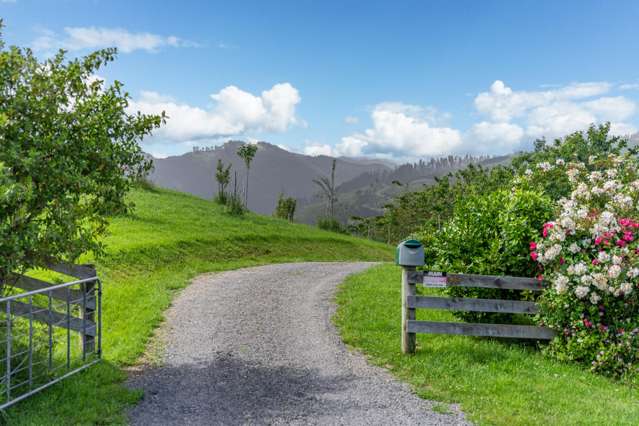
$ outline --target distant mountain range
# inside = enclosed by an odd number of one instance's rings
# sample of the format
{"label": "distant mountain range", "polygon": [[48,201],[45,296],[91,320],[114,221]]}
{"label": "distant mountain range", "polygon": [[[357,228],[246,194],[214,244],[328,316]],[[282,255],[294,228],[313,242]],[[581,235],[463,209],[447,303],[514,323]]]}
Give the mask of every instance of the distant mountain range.
{"label": "distant mountain range", "polygon": [[[354,216],[369,216],[381,214],[383,206],[403,191],[411,191],[434,182],[435,178],[460,169],[471,163],[489,167],[510,162],[512,155],[495,157],[449,156],[411,164],[398,165],[386,160],[342,157],[337,158],[336,173],[336,184],[338,188],[337,216],[343,222]],[[296,220],[305,223],[315,223],[318,218],[326,214],[326,202],[318,195],[318,187],[313,182],[318,176],[329,176],[333,158],[326,156],[310,156],[290,152],[265,142],[259,142],[257,152],[251,167],[249,191],[249,209],[262,214],[271,214],[274,210],[279,194],[283,193],[298,200]],[[221,146],[161,159],[154,159],[154,169],[150,175],[150,180],[160,186],[190,193],[205,198],[212,198],[216,193],[215,169],[218,158],[232,166],[232,171],[237,171],[238,187],[243,188],[245,176],[245,165],[235,152],[244,143],[240,141],[230,141]],[[631,145],[639,145],[639,133],[631,137]]]}
{"label": "distant mountain range", "polygon": [[[249,184],[249,208],[253,211],[264,214],[271,214],[275,207],[280,192],[300,200],[311,198],[318,188],[313,182],[313,178],[330,173],[332,158],[327,156],[310,156],[289,152],[269,143],[259,142],[256,155],[251,165]],[[160,186],[194,194],[206,198],[212,198],[216,193],[215,169],[218,159],[232,166],[232,170],[238,172],[238,184],[242,189],[245,178],[245,165],[236,153],[242,142],[230,141],[222,145],[209,150],[189,153],[162,159],[154,159],[154,169],[150,175],[150,180]],[[387,162],[372,159],[338,158],[336,169],[336,184],[339,185],[365,173],[372,173],[392,170],[392,166]]]}
{"label": "distant mountain range", "polygon": [[[413,164],[397,165],[386,160],[342,157],[336,159],[336,183],[338,187],[339,199],[337,211],[340,219],[345,220],[354,215],[367,216],[379,214],[390,199],[401,191],[415,189],[424,184],[432,183],[434,178],[466,166],[471,162],[486,164],[507,160],[507,156],[500,159],[482,157],[455,157],[451,156]],[[318,176],[329,176],[333,158],[326,156],[310,156],[290,152],[265,142],[258,142],[258,150],[251,166],[249,192],[249,209],[262,214],[271,214],[274,210],[279,193],[298,199],[297,220],[306,223],[315,223],[317,218],[325,214],[325,202],[318,196],[318,187],[313,182]],[[154,168],[149,177],[152,182],[160,186],[190,193],[205,198],[211,198],[216,195],[215,167],[219,158],[226,164],[232,164],[232,171],[237,171],[238,186],[242,189],[245,177],[245,165],[235,152],[243,142],[229,141],[223,145],[213,148],[165,158],[154,158]]]}

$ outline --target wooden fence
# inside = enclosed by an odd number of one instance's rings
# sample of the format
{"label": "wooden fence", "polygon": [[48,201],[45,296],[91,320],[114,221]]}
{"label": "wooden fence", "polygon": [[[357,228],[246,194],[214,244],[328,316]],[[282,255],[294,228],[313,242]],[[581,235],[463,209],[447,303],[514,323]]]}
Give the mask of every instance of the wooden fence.
{"label": "wooden fence", "polygon": [[402,276],[402,353],[415,353],[416,333],[461,335],[544,340],[551,340],[555,334],[553,330],[543,327],[524,325],[450,322],[416,321],[416,308],[458,311],[527,314],[535,315],[538,311],[537,304],[529,301],[423,296],[416,295],[416,285],[420,284],[432,288],[461,287],[487,288],[509,290],[542,291],[542,284],[537,280],[532,278],[467,274],[451,274],[417,271],[411,266],[404,266]]}

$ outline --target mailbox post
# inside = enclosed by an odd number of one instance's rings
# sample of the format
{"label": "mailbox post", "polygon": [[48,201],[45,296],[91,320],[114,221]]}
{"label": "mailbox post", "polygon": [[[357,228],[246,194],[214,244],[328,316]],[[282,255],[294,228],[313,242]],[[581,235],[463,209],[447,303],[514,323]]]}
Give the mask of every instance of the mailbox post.
{"label": "mailbox post", "polygon": [[397,246],[396,253],[396,264],[402,267],[402,335],[401,344],[403,353],[414,353],[416,345],[416,334],[408,332],[408,321],[416,319],[415,312],[415,308],[409,308],[408,303],[408,297],[416,295],[415,283],[410,283],[409,278],[409,273],[415,270],[417,266],[423,266],[425,262],[423,245],[418,240],[410,239],[402,242]]}

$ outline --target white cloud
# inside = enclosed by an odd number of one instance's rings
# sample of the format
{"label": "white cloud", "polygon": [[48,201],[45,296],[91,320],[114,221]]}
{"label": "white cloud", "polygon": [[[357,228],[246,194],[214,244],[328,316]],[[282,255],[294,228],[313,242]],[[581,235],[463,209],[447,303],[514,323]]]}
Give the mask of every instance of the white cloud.
{"label": "white cloud", "polygon": [[274,84],[271,89],[264,91],[258,96],[242,90],[234,86],[228,86],[209,97],[216,103],[212,108],[206,109],[181,103],[170,97],[153,92],[142,92],[140,98],[130,102],[129,111],[140,111],[144,113],[158,114],[165,110],[168,117],[167,123],[154,134],[154,138],[159,138],[172,142],[186,142],[202,139],[210,139],[243,134],[249,131],[284,132],[298,121],[295,115],[296,106],[301,100],[297,89],[288,83]]}
{"label": "white cloud", "polygon": [[326,144],[322,144],[310,142],[307,142],[306,146],[305,146],[303,151],[305,155],[316,156],[322,155],[329,156],[334,156],[335,154],[331,146]]}
{"label": "white cloud", "polygon": [[[515,151],[519,145],[524,135],[524,130],[519,126],[515,124],[500,122],[496,123],[483,121],[472,126],[469,132],[465,137],[468,146],[467,147],[470,151],[485,152],[506,151]],[[470,149],[472,144],[474,149]]]}
{"label": "white cloud", "polygon": [[623,91],[634,90],[639,90],[639,83],[625,83],[619,85],[618,88]]}
{"label": "white cloud", "polygon": [[113,47],[117,47],[120,52],[128,53],[138,50],[144,50],[150,52],[155,52],[164,47],[196,47],[197,43],[191,42],[172,35],[166,36],[145,32],[134,33],[121,28],[87,27],[64,27],[64,36],[46,29],[40,30],[41,35],[32,42],[33,49],[37,51],[49,51],[61,48],[72,51]]}
{"label": "white cloud", "polygon": [[417,157],[435,155],[441,155],[456,150],[462,142],[460,131],[447,127],[437,127],[436,122],[440,115],[432,108],[426,108],[415,105],[409,105],[397,102],[387,102],[376,105],[371,115],[373,127],[361,133],[356,133],[343,138],[336,148],[339,154],[354,156],[364,154],[392,154],[396,156],[402,156]]}
{"label": "white cloud", "polygon": [[480,93],[474,101],[477,111],[487,116],[494,121],[509,121],[514,118],[521,117],[534,108],[546,106],[553,103],[588,98],[606,93],[611,89],[611,84],[606,82],[574,83],[567,86],[545,91],[514,91],[500,80],[496,80],[491,86],[489,91]]}
{"label": "white cloud", "polygon": [[[514,125],[526,130],[520,136],[520,140],[545,137],[549,139],[561,137],[578,130],[583,130],[593,123],[611,122],[611,127],[620,131],[634,128],[627,122],[636,112],[637,108],[634,102],[622,96],[606,96],[615,86],[607,82],[574,83],[564,86],[555,87],[549,90],[535,91],[515,91],[498,79],[491,86],[489,91],[478,94],[474,101],[477,111],[490,119],[490,122],[482,122],[471,129],[470,136],[476,136],[481,142],[481,136],[487,136],[484,131],[476,134],[477,126],[482,125],[485,131],[514,130]],[[516,136],[519,132],[508,131],[501,136],[502,143],[495,146],[495,148],[517,147],[518,143]],[[509,126],[497,126],[498,122]]]}
{"label": "white cloud", "polygon": [[349,125],[356,124],[360,121],[359,120],[357,117],[353,116],[347,116],[344,118],[344,122]]}
{"label": "white cloud", "polygon": [[584,130],[591,124],[611,122],[611,134],[627,135],[638,131],[632,122],[638,111],[636,102],[623,96],[614,96],[611,92],[624,89],[629,90],[629,84],[623,87],[606,82],[590,82],[548,86],[536,91],[515,90],[497,79],[489,89],[476,95],[473,102],[477,112],[482,118],[463,132],[448,125],[450,117],[434,108],[398,103],[379,103],[371,114],[373,125],[369,129],[343,137],[332,149],[337,155],[389,155],[395,158],[415,158],[453,153],[469,153],[502,154],[528,148],[533,139],[543,137],[551,139],[565,136],[575,131]]}

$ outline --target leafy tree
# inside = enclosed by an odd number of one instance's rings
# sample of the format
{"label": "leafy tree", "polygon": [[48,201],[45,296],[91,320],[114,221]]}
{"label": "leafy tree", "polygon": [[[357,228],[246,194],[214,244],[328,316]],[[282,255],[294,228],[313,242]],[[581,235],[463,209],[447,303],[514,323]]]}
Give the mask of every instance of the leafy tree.
{"label": "leafy tree", "polygon": [[249,178],[250,166],[253,159],[258,149],[256,145],[246,143],[239,147],[237,152],[238,156],[244,160],[246,166],[246,170],[245,197],[245,205],[248,209],[248,196]]}
{"label": "leafy tree", "polygon": [[118,80],[108,87],[93,75],[116,56],[116,49],[104,49],[78,59],[66,60],[64,50],[40,63],[30,49],[6,46],[0,37],[0,170],[0,282],[4,283],[12,273],[58,261],[73,261],[85,252],[92,251],[97,255],[103,252],[101,237],[107,232],[107,216],[128,211],[130,207],[125,198],[126,193],[136,181],[148,172],[152,163],[145,159],[138,142],[165,121],[165,115],[147,115],[127,112],[129,97]]}
{"label": "leafy tree", "polygon": [[294,215],[295,213],[297,200],[292,197],[287,197],[282,193],[280,193],[278,199],[277,205],[273,216],[280,218],[288,220],[292,222],[294,219]]}
{"label": "leafy tree", "polygon": [[230,181],[230,176],[231,164],[225,167],[221,159],[218,159],[216,169],[216,173],[215,177],[218,184],[218,192],[216,200],[219,204],[226,204],[227,196],[226,189]]}
{"label": "leafy tree", "polygon": [[319,186],[320,189],[328,202],[328,213],[330,218],[335,219],[335,205],[337,201],[337,195],[335,183],[335,179],[336,159],[333,159],[332,163],[330,179],[329,177],[323,176],[313,180],[314,183]]}

